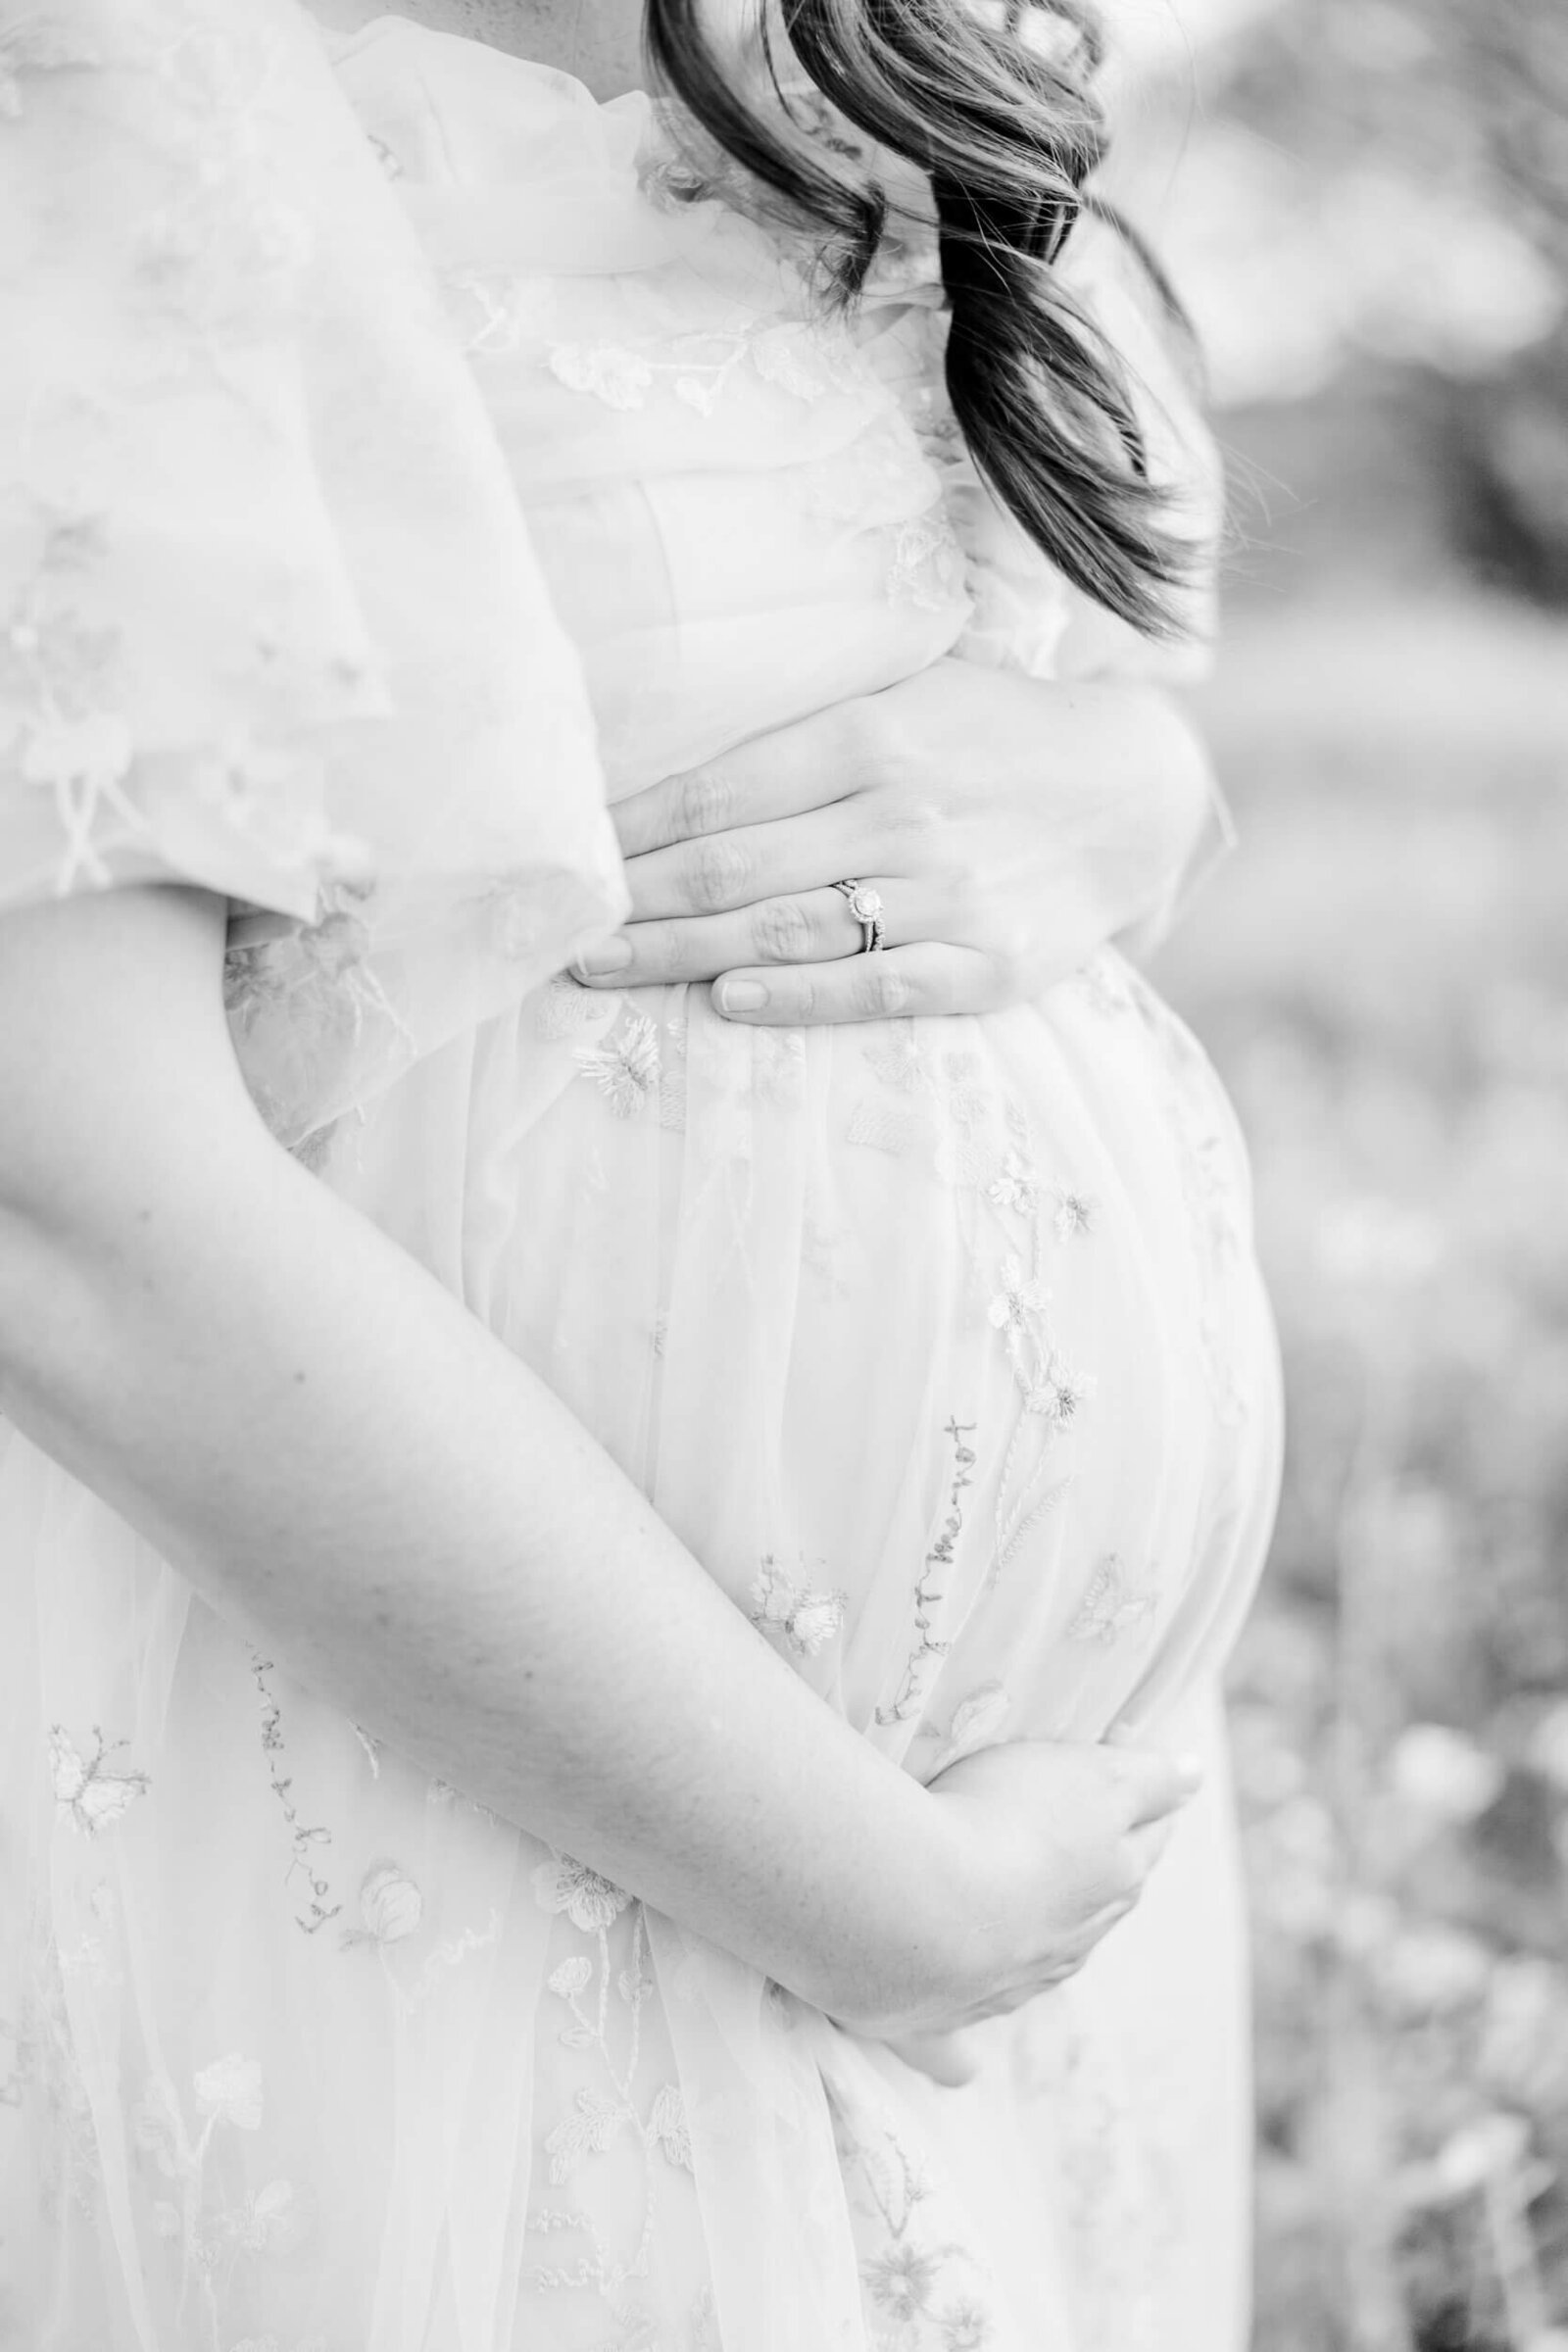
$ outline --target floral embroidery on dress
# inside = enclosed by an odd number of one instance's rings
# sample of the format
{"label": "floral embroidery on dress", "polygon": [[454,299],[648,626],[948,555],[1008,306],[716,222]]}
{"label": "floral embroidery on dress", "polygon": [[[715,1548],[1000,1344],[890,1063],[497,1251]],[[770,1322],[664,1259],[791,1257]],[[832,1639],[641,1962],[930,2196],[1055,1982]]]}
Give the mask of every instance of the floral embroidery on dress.
{"label": "floral embroidery on dress", "polygon": [[554,347],[546,357],[551,372],[567,388],[594,396],[610,408],[625,412],[643,406],[655,372],[647,360],[628,347],[606,344],[597,345],[565,344]]}
{"label": "floral embroidery on dress", "polygon": [[951,1648],[951,1640],[935,1637],[936,1611],[942,1606],[965,1520],[961,1496],[972,1484],[977,1455],[967,1442],[976,1425],[959,1425],[954,1416],[944,1427],[953,1446],[954,1466],[943,1523],[928,1551],[912,1592],[913,1642],[892,1701],[876,1708],[876,1722],[884,1728],[906,1721],[920,1712],[935,1672]]}
{"label": "floral embroidery on dress", "polygon": [[796,1656],[815,1656],[842,1629],[848,1604],[847,1594],[841,1591],[812,1591],[797,1583],[780,1570],[771,1555],[766,1555],[751,1588],[750,1621],[763,1631],[779,1631]]}
{"label": "floral embroidery on dress", "polygon": [[628,1016],[624,1028],[609,1036],[599,1047],[577,1049],[574,1058],[581,1074],[594,1082],[620,1119],[635,1116],[658,1091],[661,1069],[659,1034],[652,1020],[639,1012]]}
{"label": "floral embroidery on dress", "polygon": [[276,2177],[232,2204],[210,2204],[206,2176],[210,2148],[220,2129],[259,2133],[266,2111],[261,2064],[234,2050],[197,2070],[191,2080],[199,2128],[188,2130],[173,2084],[162,2074],[148,2079],[133,2120],[133,2143],[169,2186],[170,2193],[155,2200],[150,2219],[156,2235],[181,2248],[186,2293],[200,2297],[209,2327],[216,2332],[221,2304],[236,2268],[244,2259],[287,2253],[297,2242],[305,2221],[293,2182]]}
{"label": "floral embroidery on dress", "polygon": [[1150,1630],[1158,1607],[1158,1592],[1152,1580],[1133,1582],[1119,1554],[1110,1552],[1096,1565],[1083,1599],[1067,1629],[1069,1640],[1109,1647],[1128,1634]]}
{"label": "floral embroidery on dress", "polygon": [[[657,1989],[649,1964],[646,1924],[640,1904],[629,1909],[630,1937],[624,1965],[614,1970],[609,1936],[627,1899],[601,1880],[595,1884],[619,1905],[594,1895],[579,1903],[575,1884],[551,1884],[550,1909],[564,1913],[595,1941],[594,1953],[569,1953],[551,1970],[546,1986],[564,2006],[569,2020],[557,2036],[565,2047],[597,2053],[600,2082],[578,2083],[570,2110],[543,2136],[549,2182],[560,2188],[618,2144],[638,2150],[642,2171],[642,2212],[636,2242],[630,2254],[615,2255],[590,2214],[545,2206],[529,2216],[529,2230],[545,2235],[574,2235],[586,2240],[588,2251],[571,2263],[539,2264],[530,2280],[541,2291],[587,2287],[596,2290],[625,2335],[615,2341],[655,2346],[665,2341],[625,2292],[629,2280],[648,2277],[656,2214],[655,2158],[672,2172],[693,2176],[694,2160],[683,2095],[677,2082],[659,2082],[643,2112],[635,2084],[644,2049],[643,2013]],[[624,2037],[612,2034],[612,1989],[628,2022]]]}
{"label": "floral embroidery on dress", "polygon": [[891,601],[933,612],[945,611],[963,588],[966,561],[945,509],[939,505],[928,513],[893,525],[893,547],[886,577],[886,590]]}
{"label": "floral embroidery on dress", "polygon": [[273,1662],[253,1652],[252,1673],[261,1702],[261,1746],[268,1765],[269,1782],[287,1827],[291,1855],[284,1883],[303,1878],[309,1898],[295,1914],[296,1923],[308,1936],[317,1934],[342,1911],[341,1901],[331,1901],[332,1886],[319,1868],[319,1849],[332,1843],[331,1833],[324,1825],[303,1822],[294,1797],[292,1777],[282,1771],[285,1748],[280,1708],[268,1678],[275,1671]]}
{"label": "floral embroidery on dress", "polygon": [[550,1858],[535,1867],[531,1874],[537,1904],[551,1914],[565,1914],[584,1933],[605,1934],[632,1899],[613,1884],[586,1866],[553,1849]]}
{"label": "floral embroidery on dress", "polygon": [[365,1942],[384,1946],[415,1935],[421,1923],[424,1905],[421,1889],[395,1862],[381,1861],[372,1864],[362,1881],[359,1899],[365,1928],[344,1930],[341,1940],[345,1949]]}
{"label": "floral embroidery on dress", "polygon": [[1059,1187],[1054,1194],[1055,1204],[1053,1221],[1057,1238],[1063,1241],[1086,1238],[1095,1231],[1099,1216],[1099,1203],[1095,1197]]}
{"label": "floral embroidery on dress", "polygon": [[860,2240],[868,2223],[875,2242],[863,2255],[860,2272],[873,2342],[881,2352],[987,2352],[994,2339],[994,2324],[984,2298],[989,2277],[983,2264],[961,2243],[930,2234],[923,2209],[933,2200],[934,2186],[923,2166],[911,2157],[896,2132],[884,2124],[855,2123],[830,2086],[836,2141]]}
{"label": "floral embroidery on dress", "polygon": [[107,1744],[100,1729],[93,1727],[94,1752],[84,1759],[63,1728],[57,1725],[51,1728],[49,1740],[51,1777],[57,1807],[78,1834],[91,1838],[120,1819],[150,1788],[149,1776],[144,1772],[111,1767],[108,1760],[126,1741]]}

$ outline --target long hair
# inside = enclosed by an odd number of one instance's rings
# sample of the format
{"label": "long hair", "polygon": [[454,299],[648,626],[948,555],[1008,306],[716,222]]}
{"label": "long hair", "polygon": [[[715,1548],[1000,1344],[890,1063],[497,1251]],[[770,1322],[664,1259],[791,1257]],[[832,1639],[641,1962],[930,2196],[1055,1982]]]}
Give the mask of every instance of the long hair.
{"label": "long hair", "polygon": [[[931,178],[950,322],[945,370],[954,413],[977,468],[1040,549],[1079,589],[1150,636],[1176,635],[1175,595],[1191,576],[1192,548],[1168,527],[1168,492],[1152,480],[1131,388],[1113,350],[1060,282],[1055,270],[1074,224],[1086,209],[1115,220],[1085,191],[1107,141],[1095,85],[1102,48],[1095,18],[1079,0],[1005,0],[1005,22],[986,23],[966,0],[778,0],[790,47],[817,91],[867,138],[912,163]],[[731,158],[822,231],[842,287],[851,294],[864,278],[887,224],[888,201],[878,186],[833,167],[830,150],[782,137],[734,88],[704,22],[704,0],[646,0],[646,42],[653,71]]]}

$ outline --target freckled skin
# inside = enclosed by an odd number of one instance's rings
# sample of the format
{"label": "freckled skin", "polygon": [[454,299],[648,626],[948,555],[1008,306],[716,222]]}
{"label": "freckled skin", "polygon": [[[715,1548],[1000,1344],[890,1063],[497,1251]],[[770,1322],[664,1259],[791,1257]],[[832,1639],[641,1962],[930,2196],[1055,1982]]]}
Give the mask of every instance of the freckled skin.
{"label": "freckled skin", "polygon": [[307,0],[308,12],[332,30],[354,31],[386,14],[396,14],[435,29],[474,38],[500,49],[574,74],[603,101],[641,86],[641,0],[400,0],[390,9],[380,0]]}

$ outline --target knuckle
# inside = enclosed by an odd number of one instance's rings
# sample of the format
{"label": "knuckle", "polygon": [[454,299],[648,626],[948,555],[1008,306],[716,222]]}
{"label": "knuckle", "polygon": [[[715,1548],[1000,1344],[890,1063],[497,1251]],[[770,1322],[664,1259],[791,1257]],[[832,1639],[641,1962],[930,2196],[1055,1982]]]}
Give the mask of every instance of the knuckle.
{"label": "knuckle", "polygon": [[909,985],[896,967],[884,964],[857,975],[854,999],[856,1009],[864,1017],[874,1019],[896,1016],[906,1008],[910,994]]}
{"label": "knuckle", "polygon": [[763,960],[797,961],[806,959],[812,952],[814,927],[808,913],[797,899],[777,899],[761,902],[752,912],[750,926],[753,945],[759,956]]}
{"label": "knuckle", "polygon": [[660,922],[638,927],[648,933],[647,938],[640,941],[637,961],[666,980],[678,974],[682,962],[682,934],[677,925],[667,922]]}
{"label": "knuckle", "polygon": [[879,813],[884,832],[899,842],[906,855],[918,859],[940,842],[944,844],[950,822],[948,811],[939,797],[926,789],[906,789],[884,795]]}
{"label": "knuckle", "polygon": [[723,910],[743,894],[750,864],[745,853],[729,836],[717,835],[693,844],[684,876],[686,900],[696,911],[706,913]]}
{"label": "knuckle", "polygon": [[733,790],[722,774],[710,768],[694,770],[682,778],[675,799],[674,814],[677,839],[690,839],[719,831],[730,823],[733,805]]}

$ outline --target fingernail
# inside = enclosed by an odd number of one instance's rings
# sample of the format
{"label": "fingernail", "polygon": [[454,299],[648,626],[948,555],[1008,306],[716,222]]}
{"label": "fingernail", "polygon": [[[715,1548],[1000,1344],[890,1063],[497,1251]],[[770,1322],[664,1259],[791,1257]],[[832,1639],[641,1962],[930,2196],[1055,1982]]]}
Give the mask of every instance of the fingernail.
{"label": "fingernail", "polygon": [[767,1004],[769,992],[764,984],[748,980],[727,980],[719,983],[715,990],[715,1003],[721,1013],[729,1013],[759,1010]]}
{"label": "fingernail", "polygon": [[575,968],[586,978],[606,976],[625,968],[632,961],[632,947],[622,935],[610,938],[580,956]]}

